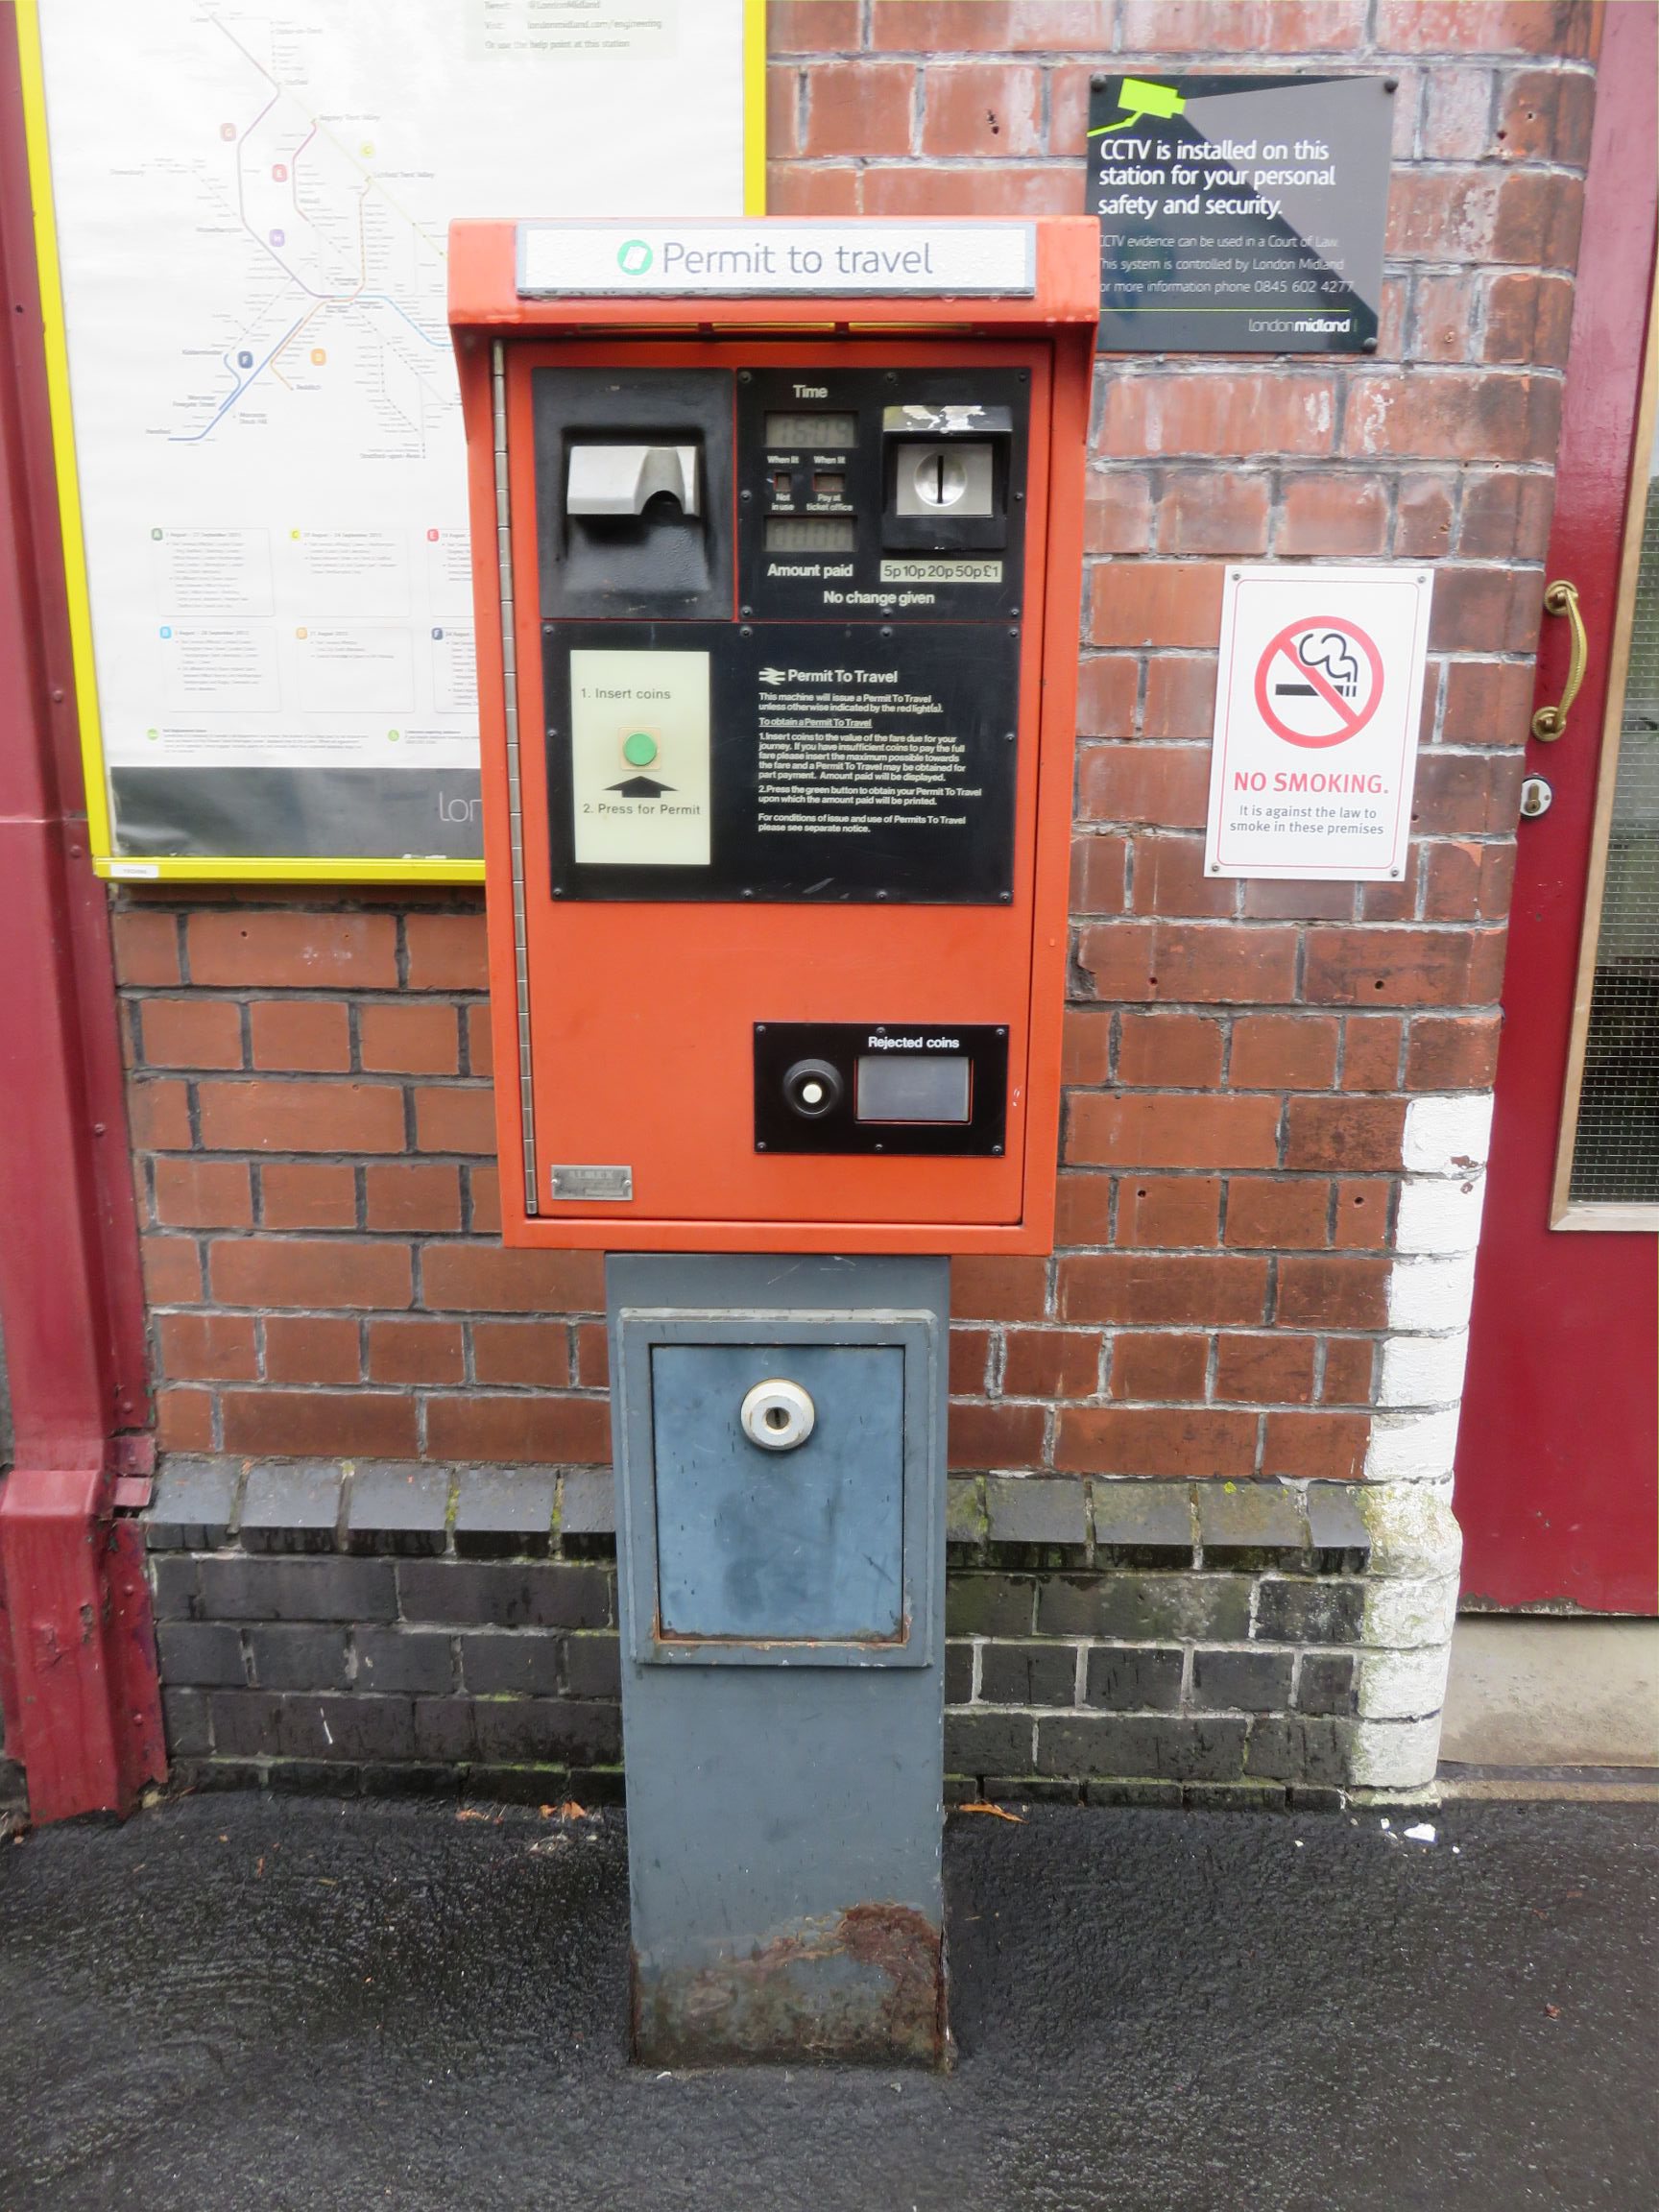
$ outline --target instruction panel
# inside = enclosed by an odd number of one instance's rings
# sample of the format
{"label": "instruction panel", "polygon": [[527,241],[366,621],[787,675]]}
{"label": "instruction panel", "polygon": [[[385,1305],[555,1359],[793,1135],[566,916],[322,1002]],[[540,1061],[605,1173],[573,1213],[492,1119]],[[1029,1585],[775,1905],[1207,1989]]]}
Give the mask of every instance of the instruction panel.
{"label": "instruction panel", "polygon": [[1382,77],[1189,76],[1150,78],[1116,75],[1095,80],[1090,100],[1088,208],[1101,223],[1101,314],[1098,342],[1102,350],[1340,352],[1375,349],[1378,335],[1396,83]]}
{"label": "instruction panel", "polygon": [[326,8],[175,0],[40,0],[43,84],[97,695],[82,697],[83,726],[103,733],[116,872],[142,876],[166,857],[472,858],[481,853],[473,624],[462,428],[445,301],[447,222],[519,207],[595,215],[736,214],[742,209],[742,7],[723,0],[335,0]]}

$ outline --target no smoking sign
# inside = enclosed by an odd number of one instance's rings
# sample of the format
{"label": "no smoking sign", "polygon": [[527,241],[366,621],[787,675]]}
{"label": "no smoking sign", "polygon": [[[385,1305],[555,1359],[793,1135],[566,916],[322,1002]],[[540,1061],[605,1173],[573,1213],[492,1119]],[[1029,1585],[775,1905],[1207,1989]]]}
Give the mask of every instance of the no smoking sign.
{"label": "no smoking sign", "polygon": [[1334,567],[1238,566],[1226,571],[1206,854],[1207,873],[1221,876],[1342,880],[1387,879],[1403,875],[1407,854],[1431,590],[1429,571],[1394,565]]}

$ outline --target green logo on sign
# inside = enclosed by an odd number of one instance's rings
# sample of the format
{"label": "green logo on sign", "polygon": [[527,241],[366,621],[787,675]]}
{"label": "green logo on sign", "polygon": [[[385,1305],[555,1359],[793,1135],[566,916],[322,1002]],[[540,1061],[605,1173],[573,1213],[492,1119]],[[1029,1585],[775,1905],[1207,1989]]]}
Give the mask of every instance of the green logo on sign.
{"label": "green logo on sign", "polygon": [[644,240],[631,239],[622,244],[618,250],[616,258],[620,270],[627,276],[641,276],[651,268],[654,257],[652,249]]}

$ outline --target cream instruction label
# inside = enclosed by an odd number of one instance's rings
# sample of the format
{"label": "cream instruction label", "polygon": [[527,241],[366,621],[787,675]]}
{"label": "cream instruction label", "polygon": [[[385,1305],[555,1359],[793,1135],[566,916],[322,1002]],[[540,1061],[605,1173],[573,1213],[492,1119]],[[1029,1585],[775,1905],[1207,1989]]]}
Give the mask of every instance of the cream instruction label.
{"label": "cream instruction label", "polygon": [[710,859],[710,655],[706,651],[576,650],[570,652],[570,734],[574,859],[578,865],[707,867]]}

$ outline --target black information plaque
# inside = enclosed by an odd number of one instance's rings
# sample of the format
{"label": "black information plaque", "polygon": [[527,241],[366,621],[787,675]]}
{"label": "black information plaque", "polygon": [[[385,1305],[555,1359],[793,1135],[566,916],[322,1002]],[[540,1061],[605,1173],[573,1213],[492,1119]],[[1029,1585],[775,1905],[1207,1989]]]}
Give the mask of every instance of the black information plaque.
{"label": "black information plaque", "polygon": [[1396,81],[1380,77],[1191,76],[1150,78],[1116,74],[1095,79],[1091,95],[1088,204],[1102,224],[1100,348],[1104,351],[1373,352],[1377,344]]}

